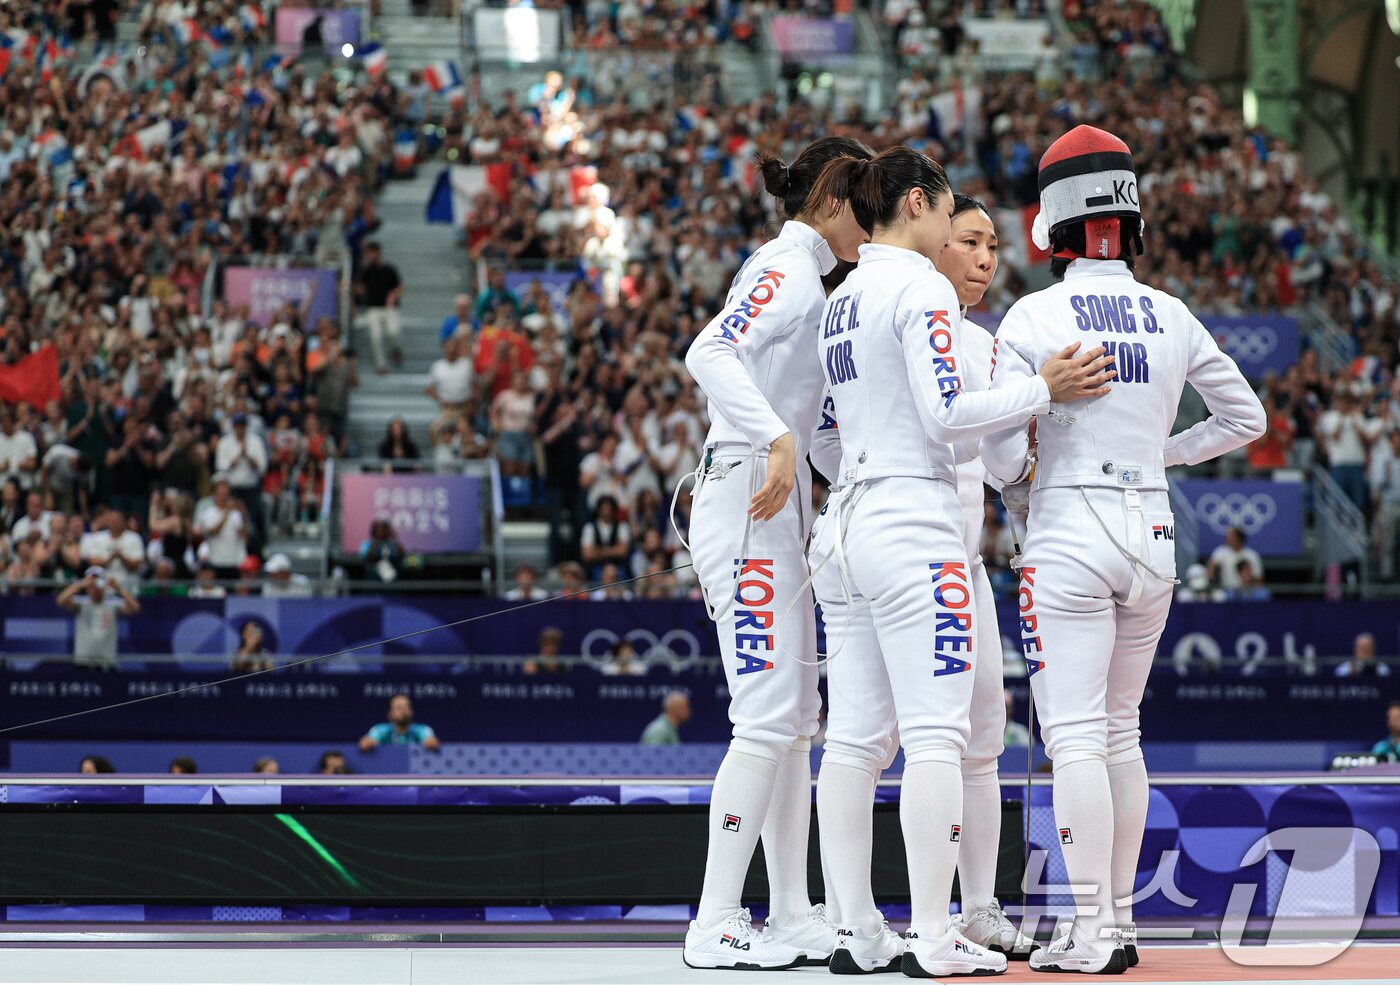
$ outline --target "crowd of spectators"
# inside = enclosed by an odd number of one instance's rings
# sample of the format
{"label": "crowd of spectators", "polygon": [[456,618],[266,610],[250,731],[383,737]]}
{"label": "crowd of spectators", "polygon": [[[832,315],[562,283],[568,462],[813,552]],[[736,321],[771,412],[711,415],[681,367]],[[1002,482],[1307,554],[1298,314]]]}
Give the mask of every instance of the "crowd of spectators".
{"label": "crowd of spectators", "polygon": [[[302,254],[351,260],[379,371],[398,359],[400,277],[367,239],[378,224],[371,194],[390,169],[390,134],[396,121],[440,123],[447,159],[494,171],[464,223],[465,244],[485,286],[443,314],[442,353],[424,384],[441,412],[425,436],[390,422],[379,455],[445,465],[493,454],[551,524],[551,558],[562,581],[579,588],[653,575],[609,594],[695,594],[685,544],[691,473],[708,427],[704,399],[682,368],[685,348],[720,305],[734,270],[776,228],[770,204],[755,194],[753,155],[766,150],[789,158],[822,133],[847,133],[879,147],[904,142],[944,160],[957,189],[1009,210],[1034,202],[1036,161],[1051,141],[1079,121],[1119,132],[1135,151],[1150,239],[1142,275],[1204,312],[1294,312],[1313,304],[1349,331],[1356,358],[1337,368],[1309,353],[1284,376],[1260,381],[1271,428],[1236,464],[1254,472],[1322,465],[1374,523],[1382,574],[1393,577],[1400,507],[1400,387],[1395,381],[1396,287],[1287,144],[1249,126],[1210,89],[1182,75],[1159,13],[1146,3],[1063,2],[1073,44],[1050,46],[1035,72],[983,74],[961,17],[1044,18],[1037,0],[887,2],[880,12],[906,62],[893,107],[877,116],[767,95],[745,105],[728,100],[717,71],[639,98],[636,78],[618,74],[619,59],[576,60],[520,96],[456,103],[431,120],[421,76],[400,91],[383,79],[352,83],[277,62],[252,67],[200,45],[176,45],[180,10],[237,46],[267,37],[232,1],[189,4],[151,3],[142,15],[149,54],[103,69],[59,58],[44,82],[36,65],[19,63],[4,77],[0,145],[0,307],[7,361],[51,339],[61,354],[62,398],[0,416],[1,520],[30,513],[26,492],[39,493],[39,514],[7,546],[6,581],[76,577],[91,564],[80,543],[92,530],[129,531],[146,550],[136,576],[248,575],[273,527],[317,522],[326,461],[345,450],[345,416],[359,367],[335,323],[310,324],[289,304],[260,327],[224,304],[199,317],[199,285],[217,255]],[[626,45],[671,55],[750,39],[751,4],[698,18],[692,5],[569,5],[579,54]],[[364,541],[366,568],[391,581],[402,553],[391,532]],[[68,5],[74,39],[98,34],[103,4]],[[1003,310],[1025,286],[1009,263],[985,304]],[[42,31],[39,15],[5,11],[0,27]],[[507,281],[506,270],[547,266],[570,276]],[[830,16],[827,6],[805,2],[783,10]]]}
{"label": "crowd of spectators", "polygon": [[[1042,18],[1040,3],[902,3],[881,8],[893,32],[919,20],[944,26],[938,44],[908,62],[893,108],[873,118],[850,106],[821,113],[801,99],[727,103],[718,82],[639,106],[625,98],[599,99],[589,77],[552,74],[525,98],[463,106],[445,140],[463,162],[505,172],[475,199],[465,227],[466,247],[482,273],[483,289],[444,315],[444,352],[427,382],[444,415],[430,433],[429,457],[441,462],[493,448],[506,476],[535,477],[551,527],[552,560],[582,563],[589,585],[653,574],[684,564],[688,489],[677,494],[676,533],[668,519],[670,498],[698,461],[707,425],[705,403],[680,362],[691,340],[721,303],[734,269],[776,228],[769,204],[756,194],[752,161],[758,150],[790,157],[821,133],[849,133],[877,147],[904,142],[944,160],[956,187],[1001,209],[1017,209],[1035,202],[1038,158],[1057,136],[1081,121],[1119,132],[1135,151],[1150,242],[1141,275],[1206,313],[1290,312],[1316,303],[1351,332],[1358,357],[1347,366],[1326,366],[1311,350],[1287,376],[1258,381],[1272,411],[1269,434],[1225,466],[1245,472],[1324,465],[1362,510],[1377,516],[1378,543],[1393,547],[1400,524],[1400,437],[1400,384],[1394,384],[1395,291],[1333,200],[1303,173],[1298,151],[1244,122],[1212,89],[1183,75],[1159,13],[1146,3],[1067,2],[1061,6],[1075,43],[1047,49],[1047,64],[1033,72],[985,74],[969,58],[960,15]],[[1024,280],[1010,262],[984,304],[1002,311],[1024,291]],[[1240,572],[1217,567],[1215,586],[1246,593],[1262,586],[1236,585]],[[547,267],[569,275],[507,280],[506,271]],[[666,592],[695,593],[684,572],[666,576]],[[1393,575],[1393,551],[1382,550],[1382,568]],[[990,541],[1010,539],[995,521]],[[647,592],[647,580],[623,590]]]}
{"label": "crowd of spectators", "polygon": [[138,10],[141,49],[113,44],[115,18],[128,6],[107,0],[4,4],[0,25],[9,45],[0,94],[0,358],[10,366],[45,344],[57,347],[58,381],[45,400],[6,406],[0,413],[0,563],[9,592],[70,582],[96,564],[129,591],[212,568],[216,578],[256,578],[269,535],[319,521],[327,461],[344,451],[346,410],[358,367],[338,324],[289,302],[255,323],[247,307],[216,302],[204,318],[200,292],[212,265],[236,256],[275,266],[296,255],[360,266],[377,222],[372,194],[390,170],[392,125],[408,110],[409,97],[381,79],[354,82],[269,53],[272,5],[218,0],[179,3],[154,0]]}
{"label": "crowd of spectators", "polygon": [[[305,772],[321,775],[347,775],[353,772],[348,763],[345,753],[334,748],[321,753],[313,768]],[[111,759],[101,754],[93,754],[84,757],[79,763],[78,772],[83,775],[100,775],[115,774],[119,771]],[[199,775],[198,762],[190,755],[180,755],[170,761],[166,772],[173,775]],[[261,756],[255,760],[248,772],[255,774],[280,775],[282,770],[278,760],[271,756]]]}

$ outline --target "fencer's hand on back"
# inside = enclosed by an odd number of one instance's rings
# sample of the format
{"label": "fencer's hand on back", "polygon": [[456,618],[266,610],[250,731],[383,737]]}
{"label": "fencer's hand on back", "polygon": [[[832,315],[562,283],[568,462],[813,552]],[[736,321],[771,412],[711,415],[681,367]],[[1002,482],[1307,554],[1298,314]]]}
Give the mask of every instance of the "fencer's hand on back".
{"label": "fencer's hand on back", "polygon": [[1099,346],[1079,355],[1081,344],[1077,342],[1064,348],[1042,366],[1038,373],[1048,385],[1053,403],[1067,403],[1084,398],[1104,396],[1111,390],[1106,384],[1117,376],[1113,357],[1105,355],[1105,347]]}
{"label": "fencer's hand on back", "polygon": [[767,462],[767,476],[765,482],[752,499],[748,512],[755,519],[767,521],[780,513],[790,496],[796,481],[796,447],[794,435],[789,431],[773,441],[770,447]]}

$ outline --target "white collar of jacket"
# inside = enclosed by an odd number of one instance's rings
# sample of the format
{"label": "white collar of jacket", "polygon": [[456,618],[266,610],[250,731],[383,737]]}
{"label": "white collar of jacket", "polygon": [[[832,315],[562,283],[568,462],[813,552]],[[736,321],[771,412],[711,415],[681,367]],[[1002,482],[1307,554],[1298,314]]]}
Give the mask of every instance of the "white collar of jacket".
{"label": "white collar of jacket", "polygon": [[837,260],[827,240],[811,226],[798,220],[787,220],[779,232],[779,239],[789,240],[803,247],[816,257],[822,277],[828,274],[836,267]]}
{"label": "white collar of jacket", "polygon": [[924,267],[930,270],[936,269],[932,261],[925,256],[911,249],[885,244],[870,243],[859,246],[859,263],[864,264],[868,262],[879,260],[893,260]]}
{"label": "white collar of jacket", "polygon": [[1086,258],[1077,258],[1070,263],[1066,270],[1065,275],[1065,280],[1094,276],[1131,274],[1123,260],[1109,260]]}

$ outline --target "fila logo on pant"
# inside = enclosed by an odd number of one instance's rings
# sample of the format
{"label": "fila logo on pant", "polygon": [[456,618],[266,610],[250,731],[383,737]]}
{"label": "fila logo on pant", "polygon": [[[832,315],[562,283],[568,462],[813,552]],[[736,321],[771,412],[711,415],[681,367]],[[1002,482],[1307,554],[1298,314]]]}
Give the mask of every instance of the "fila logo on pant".
{"label": "fila logo on pant", "polygon": [[[736,584],[734,617],[735,653],[739,666],[736,674],[743,675],[770,670],[775,666],[769,658],[775,649],[772,631],[777,617],[773,608],[774,590],[773,559],[736,559],[734,563]],[[763,651],[764,655],[745,651]]]}
{"label": "fila logo on pant", "polygon": [[1038,635],[1038,618],[1033,610],[1033,596],[1036,569],[1032,567],[1021,567],[1021,582],[1018,598],[1022,649],[1029,677],[1045,667],[1044,662],[1033,657],[1032,653],[1040,653],[1042,649],[1041,641]]}
{"label": "fila logo on pant", "polygon": [[961,829],[960,825],[955,824],[951,826],[950,842],[960,842]]}
{"label": "fila logo on pant", "polygon": [[971,660],[953,655],[960,651],[970,658],[972,651],[972,595],[965,563],[958,562],[929,563],[935,589],[934,596],[939,608],[935,613],[934,655],[939,664],[934,673],[934,677],[965,672],[971,669]]}
{"label": "fila logo on pant", "polygon": [[741,817],[730,814],[726,814],[723,823],[723,829],[727,831],[731,831],[735,832],[739,831],[741,824]]}
{"label": "fila logo on pant", "polygon": [[1058,829],[1059,834],[1062,845],[1069,845],[1073,844],[1072,833],[1070,827],[1068,827]]}

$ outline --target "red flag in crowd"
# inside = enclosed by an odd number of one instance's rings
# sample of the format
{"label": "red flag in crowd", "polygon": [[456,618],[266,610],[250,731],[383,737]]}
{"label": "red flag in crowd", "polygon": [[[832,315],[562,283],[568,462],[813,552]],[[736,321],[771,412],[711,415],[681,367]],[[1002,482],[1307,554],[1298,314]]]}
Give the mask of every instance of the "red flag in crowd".
{"label": "red flag in crowd", "polygon": [[40,410],[51,400],[61,399],[58,356],[56,346],[47,345],[12,364],[0,366],[0,399],[9,404],[27,403]]}

